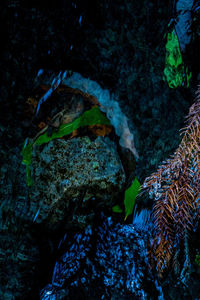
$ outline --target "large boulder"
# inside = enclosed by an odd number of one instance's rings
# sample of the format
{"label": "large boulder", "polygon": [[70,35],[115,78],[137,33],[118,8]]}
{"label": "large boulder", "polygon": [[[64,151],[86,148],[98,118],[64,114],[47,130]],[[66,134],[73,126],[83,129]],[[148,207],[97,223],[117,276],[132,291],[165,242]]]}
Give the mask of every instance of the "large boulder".
{"label": "large boulder", "polygon": [[125,182],[125,174],[114,143],[109,138],[99,137],[92,142],[89,137],[79,137],[79,138],[68,140],[59,139],[53,140],[47,144],[39,146],[34,146],[33,153],[32,168],[31,172],[34,183],[31,189],[30,198],[30,212],[29,216],[37,223],[42,223],[51,228],[56,228],[64,221],[68,228],[73,226],[83,227],[93,221],[96,210],[101,208],[112,207],[119,196]]}

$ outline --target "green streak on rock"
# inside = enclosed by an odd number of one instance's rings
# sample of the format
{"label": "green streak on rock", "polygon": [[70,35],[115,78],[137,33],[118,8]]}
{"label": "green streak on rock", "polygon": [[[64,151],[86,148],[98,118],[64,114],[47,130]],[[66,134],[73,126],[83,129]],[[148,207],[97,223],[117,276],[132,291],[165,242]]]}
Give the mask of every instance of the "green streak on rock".
{"label": "green streak on rock", "polygon": [[182,83],[186,82],[186,86],[188,87],[189,85],[189,81],[191,77],[192,74],[188,72],[188,68],[187,67],[185,68],[179,44],[178,38],[174,29],[173,31],[168,33],[167,37],[166,50],[165,68],[164,71],[164,79],[167,81],[170,88],[177,88],[177,87],[182,85]]}
{"label": "green streak on rock", "polygon": [[135,203],[136,198],[140,189],[140,184],[137,178],[135,176],[135,178],[131,185],[125,192],[124,200],[125,210],[125,220],[126,220],[128,216],[132,214],[134,205]]}
{"label": "green streak on rock", "polygon": [[118,205],[116,205],[112,207],[112,211],[116,213],[122,213],[123,212],[122,208]]}
{"label": "green streak on rock", "polygon": [[33,145],[41,145],[50,141],[57,138],[60,138],[71,133],[75,130],[81,127],[93,125],[103,124],[106,125],[110,125],[110,122],[104,114],[100,111],[99,107],[93,107],[93,108],[89,110],[84,112],[80,117],[76,119],[72,122],[68,124],[64,124],[60,125],[59,129],[54,131],[51,136],[48,136],[47,132],[41,135],[33,142],[28,143],[27,145],[23,147],[22,152],[22,154],[23,158],[22,163],[29,167],[26,172],[27,174],[27,184],[29,187],[32,183],[30,175],[30,166],[32,162],[32,157]]}

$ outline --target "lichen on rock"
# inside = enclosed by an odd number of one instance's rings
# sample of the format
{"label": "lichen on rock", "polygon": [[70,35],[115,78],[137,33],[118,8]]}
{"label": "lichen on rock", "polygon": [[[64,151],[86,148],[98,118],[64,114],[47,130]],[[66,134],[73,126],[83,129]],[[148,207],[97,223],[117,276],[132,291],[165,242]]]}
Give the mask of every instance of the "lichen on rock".
{"label": "lichen on rock", "polygon": [[[98,137],[95,141],[91,141],[89,137],[79,137],[79,138],[68,140],[59,139],[53,140],[47,144],[33,147],[32,176],[34,180],[34,184],[31,188],[30,214],[33,219],[39,208],[40,210],[36,222],[46,224],[47,226],[54,227],[64,220],[70,226],[76,225],[79,226],[87,225],[89,219],[91,220],[95,210],[100,208],[112,207],[119,195],[125,181],[125,174],[114,144],[109,138]],[[85,224],[79,224],[80,219]]]}

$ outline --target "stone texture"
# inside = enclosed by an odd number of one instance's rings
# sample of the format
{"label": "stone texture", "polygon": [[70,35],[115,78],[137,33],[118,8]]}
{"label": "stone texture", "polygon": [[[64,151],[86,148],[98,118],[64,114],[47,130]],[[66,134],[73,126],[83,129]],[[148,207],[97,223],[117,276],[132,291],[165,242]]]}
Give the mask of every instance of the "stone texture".
{"label": "stone texture", "polygon": [[28,210],[29,204],[28,189],[26,185],[24,167],[21,163],[20,149],[15,148],[4,154],[4,160],[0,170],[0,197],[1,201],[0,218],[0,270],[0,299],[27,299],[28,295],[31,295],[32,299],[37,299],[38,295],[38,287],[39,285],[37,280],[38,270],[38,263],[40,259],[38,245],[32,233],[33,233],[30,222],[24,222],[23,219]]}
{"label": "stone texture", "polygon": [[[32,174],[34,178],[34,185],[30,190],[26,184],[25,167],[21,162],[20,147],[12,149],[2,156],[3,160],[0,170],[0,196],[1,200],[0,221],[0,294],[0,299],[39,299],[39,286],[41,282],[41,264],[48,268],[47,260],[51,260],[58,243],[53,244],[51,233],[56,227],[62,225],[62,220],[68,226],[83,225],[94,220],[95,208],[99,212],[105,205],[111,208],[125,181],[125,175],[114,144],[107,138],[100,137],[93,141],[86,137],[69,140],[55,140],[45,145],[35,147],[33,154],[33,165]],[[34,222],[34,219],[40,207],[38,217]],[[46,262],[44,260],[43,253],[45,253]],[[45,230],[49,228],[50,234]],[[35,224],[39,222],[42,226]],[[47,224],[46,228],[43,224]]]}
{"label": "stone texture", "polygon": [[34,146],[32,168],[32,176],[34,183],[31,189],[30,198],[30,208],[28,217],[34,219],[39,210],[35,223],[44,223],[47,227],[54,228],[64,220],[69,226],[74,225],[82,226],[86,225],[92,221],[96,209],[107,207],[111,209],[120,193],[125,182],[125,178],[124,171],[114,144],[108,138],[98,137],[95,141],[91,141],[88,137],[81,137],[71,140],[65,140],[61,139],[53,140],[46,145]]}

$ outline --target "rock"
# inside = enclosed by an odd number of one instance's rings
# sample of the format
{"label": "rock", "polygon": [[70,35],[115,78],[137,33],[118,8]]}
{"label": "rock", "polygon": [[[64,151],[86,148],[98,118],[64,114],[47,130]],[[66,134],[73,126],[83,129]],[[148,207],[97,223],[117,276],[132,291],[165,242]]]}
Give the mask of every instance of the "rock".
{"label": "rock", "polygon": [[2,163],[0,169],[0,193],[1,199],[0,222],[0,264],[1,268],[0,277],[0,299],[38,299],[40,272],[41,264],[45,264],[42,254],[45,251],[45,259],[53,256],[54,246],[44,227],[39,226],[35,223],[48,224],[51,231],[63,221],[69,226],[75,224],[84,224],[93,220],[95,210],[103,206],[111,206],[117,196],[125,181],[124,171],[114,145],[108,138],[99,137],[93,142],[87,137],[70,140],[55,140],[42,146],[34,147],[32,174],[35,182],[31,189],[26,186],[25,165],[22,165],[21,147],[12,149],[4,153],[1,158]]}
{"label": "rock", "polygon": [[39,251],[37,246],[31,235],[26,232],[21,233],[19,228],[13,226],[13,230],[16,232],[11,232],[12,228],[11,230],[5,232],[1,232],[0,257],[1,272],[0,279],[0,299],[26,299],[23,297],[31,294],[36,297],[37,291],[39,285],[37,281],[38,269],[39,255]]}
{"label": "rock", "polygon": [[38,146],[34,146],[33,152],[32,171],[31,171],[34,182],[30,194],[30,208],[28,217],[39,224],[44,223],[47,227],[56,229],[64,219],[67,227],[76,226],[81,227],[86,225],[92,221],[96,210],[107,207],[111,208],[114,204],[120,193],[125,182],[125,177],[123,168],[114,144],[108,138],[98,137],[95,141],[91,141],[88,137],[81,137],[71,140],[56,139],[45,145]]}
{"label": "rock", "polygon": [[31,299],[37,299],[37,292],[39,284],[37,280],[38,272],[38,263],[40,259],[38,246],[36,240],[32,234],[31,224],[23,222],[24,216],[27,212],[28,206],[28,189],[26,185],[24,167],[21,163],[21,157],[19,149],[16,148],[9,151],[4,155],[4,159],[0,168],[0,195],[1,199],[0,222],[0,266],[1,270],[0,275],[0,299],[28,299],[31,293]]}

